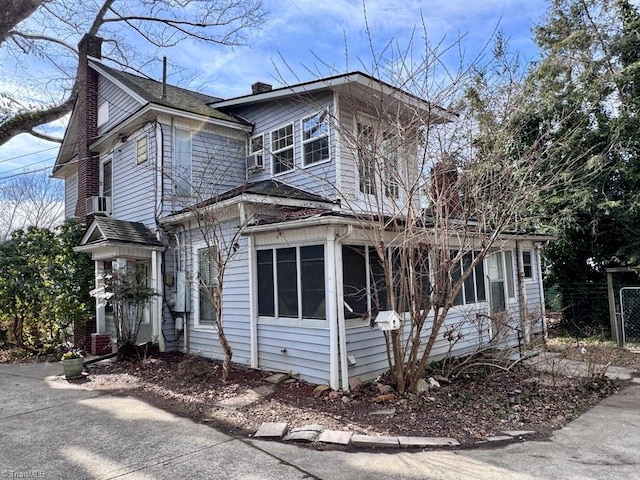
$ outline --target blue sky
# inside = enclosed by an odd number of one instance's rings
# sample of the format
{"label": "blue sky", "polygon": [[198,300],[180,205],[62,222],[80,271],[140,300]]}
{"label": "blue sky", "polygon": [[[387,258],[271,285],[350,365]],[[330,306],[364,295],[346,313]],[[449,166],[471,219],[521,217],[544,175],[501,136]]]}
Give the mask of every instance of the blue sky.
{"label": "blue sky", "polygon": [[[536,58],[536,50],[531,38],[531,27],[540,20],[546,9],[546,2],[539,0],[366,0],[366,17],[372,42],[365,32],[365,13],[362,0],[264,0],[265,8],[270,12],[263,27],[252,34],[252,46],[233,49],[193,43],[158,52],[183,68],[186,75],[197,77],[190,87],[224,98],[250,93],[250,85],[259,80],[278,86],[284,82],[288,84],[351,70],[370,70],[372,49],[378,55],[391,40],[404,48],[413,34],[417,44],[423,45],[423,19],[431,44],[452,45],[462,36],[460,45],[465,61],[470,63],[489,41],[497,28],[503,31],[513,51],[519,52],[527,62]],[[0,181],[24,171],[44,168],[53,164],[57,151],[56,144],[21,135],[0,148]],[[22,80],[11,77],[5,63],[0,74],[0,89]],[[60,136],[64,133],[64,122],[58,122],[47,130]],[[457,48],[447,54],[447,60],[455,68],[458,55]],[[159,64],[152,74],[159,76],[161,69]]]}

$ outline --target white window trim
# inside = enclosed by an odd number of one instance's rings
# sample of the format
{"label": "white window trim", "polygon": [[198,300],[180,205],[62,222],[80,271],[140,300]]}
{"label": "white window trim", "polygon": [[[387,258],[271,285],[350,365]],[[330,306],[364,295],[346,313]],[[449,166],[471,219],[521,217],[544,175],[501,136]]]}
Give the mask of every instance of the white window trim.
{"label": "white window trim", "polygon": [[[135,140],[135,156],[137,165],[147,162],[149,158],[149,143],[147,134],[143,133],[142,135],[138,136]],[[145,154],[144,159],[141,160],[139,156],[139,142],[144,141],[144,146]]]}
{"label": "white window trim", "polygon": [[[246,155],[249,160],[250,158],[250,163],[248,163],[248,168],[256,170],[262,170],[265,168],[265,164],[266,148],[265,149],[267,135],[264,133],[259,134],[247,137]],[[252,149],[253,145],[253,140],[258,138],[262,138],[262,149],[256,150],[255,151]],[[259,156],[261,157],[261,163],[256,161]]]}
{"label": "white window trim", "polygon": [[192,311],[194,330],[201,331],[216,331],[215,325],[205,324],[200,324],[200,284],[199,273],[200,269],[199,260],[199,250],[211,247],[206,242],[202,241],[193,243],[192,248],[192,289],[191,287],[192,295]]}
{"label": "white window trim", "polygon": [[[172,148],[172,173],[173,177],[172,181],[173,187],[173,195],[183,198],[193,195],[193,142],[194,132],[190,129],[186,128],[174,127],[173,131]],[[176,180],[178,177],[176,170],[177,163],[176,160],[176,148],[177,142],[175,141],[178,131],[189,132],[190,148],[190,156],[189,177],[188,181],[189,183],[189,188],[187,194],[179,194],[176,187]]]}
{"label": "white window trim", "polygon": [[[287,174],[292,172],[296,170],[296,166],[295,129],[295,122],[290,122],[283,124],[276,128],[272,129],[269,133],[269,151],[272,176],[275,177]],[[287,127],[291,125],[292,131],[292,142],[291,146],[283,149],[277,150],[273,149],[274,132]],[[290,148],[292,149],[292,167],[289,169],[281,172],[275,173],[275,158],[278,152],[282,152]]]}
{"label": "white window trim", "polygon": [[[329,286],[327,282],[328,275],[327,266],[327,254],[328,246],[326,242],[316,240],[316,241],[301,242],[294,245],[274,244],[276,245],[261,245],[253,251],[254,258],[259,250],[268,250],[272,252],[273,258],[274,301],[274,316],[268,316],[260,315],[258,306],[256,309],[257,317],[260,324],[277,325],[314,328],[327,328],[327,317],[329,314],[326,309]],[[324,254],[325,284],[325,319],[302,318],[302,290],[301,267],[300,248],[308,246],[323,246]],[[296,248],[296,272],[298,307],[298,317],[279,317],[278,309],[277,260],[276,250],[283,248]],[[256,274],[256,306],[257,304],[258,280]]]}
{"label": "white window trim", "polygon": [[[304,169],[331,162],[332,157],[331,138],[331,126],[329,120],[329,113],[326,109],[300,119],[300,125],[301,158],[301,168]],[[309,144],[324,137],[327,137],[328,155],[326,159],[320,161],[309,163],[305,163],[305,145]],[[325,121],[327,126],[327,133],[321,136],[312,138],[305,140],[304,137],[304,123],[305,121],[322,114],[326,115]]]}
{"label": "white window trim", "polygon": [[[99,177],[99,190],[100,196],[107,196],[112,198],[112,206],[113,204],[114,178],[113,159],[113,155],[109,155],[102,158],[100,162]],[[109,162],[111,162],[111,191],[107,194],[105,194],[104,189],[104,165]]]}
{"label": "white window trim", "polygon": [[[383,201],[388,202],[398,202],[403,200],[403,195],[401,187],[402,183],[394,180],[388,180],[388,170],[379,171],[374,159],[373,170],[373,178],[369,179],[372,184],[370,193],[364,192],[360,189],[360,161],[358,157],[358,152],[359,146],[357,143],[359,139],[358,124],[372,126],[375,131],[380,132],[381,128],[375,126],[380,122],[374,117],[368,114],[360,112],[356,112],[354,116],[353,134],[356,139],[355,165],[357,174],[355,177],[356,182],[355,191],[361,196],[367,198],[368,196],[375,195]],[[398,176],[402,179],[403,175],[405,161],[398,150],[396,158],[396,168]],[[399,145],[402,140],[397,132],[394,132],[393,125],[388,125],[388,128],[381,130],[386,132],[390,135],[398,139],[398,144],[397,149],[400,149]],[[392,182],[395,186],[397,190],[397,196],[393,196],[387,195],[385,186],[387,182]],[[388,139],[384,139],[379,143],[378,148],[383,149]]]}
{"label": "white window trim", "polygon": [[523,257],[523,272],[524,270],[524,254],[529,252],[530,260],[531,276],[527,277],[525,274],[524,278],[524,283],[536,283],[536,268],[537,262],[535,261],[534,250],[532,249],[522,249]]}

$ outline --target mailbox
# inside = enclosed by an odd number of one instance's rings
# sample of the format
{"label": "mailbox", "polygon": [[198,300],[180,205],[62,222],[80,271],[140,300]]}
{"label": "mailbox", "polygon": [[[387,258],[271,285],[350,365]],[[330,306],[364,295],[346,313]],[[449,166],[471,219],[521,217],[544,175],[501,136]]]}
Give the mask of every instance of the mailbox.
{"label": "mailbox", "polygon": [[376,317],[375,322],[379,330],[383,331],[387,331],[396,330],[400,328],[401,320],[400,316],[394,311],[392,310],[390,311],[382,311],[378,313]]}

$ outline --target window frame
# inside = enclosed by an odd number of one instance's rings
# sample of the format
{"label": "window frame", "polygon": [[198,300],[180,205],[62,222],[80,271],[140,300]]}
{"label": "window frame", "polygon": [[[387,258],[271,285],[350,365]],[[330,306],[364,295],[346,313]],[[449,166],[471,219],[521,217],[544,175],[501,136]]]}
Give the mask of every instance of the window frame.
{"label": "window frame", "polygon": [[370,155],[367,156],[367,148],[363,145],[364,128],[370,129],[372,139],[371,144],[375,145],[375,130],[373,124],[368,121],[364,121],[356,119],[356,149],[357,157],[356,157],[358,176],[359,192],[364,195],[372,195],[376,193],[375,162],[375,150],[368,152]]}
{"label": "window frame", "polygon": [[[270,131],[270,147],[272,176],[277,176],[292,172],[295,168],[295,122],[291,122]],[[278,171],[276,165],[287,165],[279,159],[282,153],[289,151],[291,151],[291,163],[290,168]],[[290,138],[291,143],[279,148],[275,148],[274,142],[278,142]],[[284,137],[277,137],[279,131],[285,131]],[[286,129],[290,127],[292,132],[290,134],[286,134]]]}
{"label": "window frame", "polygon": [[[484,282],[485,272],[484,258],[473,267],[473,270],[463,283],[456,295],[453,302],[452,307],[457,307],[469,305],[477,305],[487,302],[487,290]],[[452,275],[454,282],[458,281],[473,262],[478,254],[476,250],[465,251],[458,260],[458,268],[454,270]],[[453,249],[450,256],[453,258],[460,254],[458,250]],[[482,294],[485,298],[479,298],[479,285],[483,286]],[[473,298],[467,298],[472,287]]]}
{"label": "window frame", "polygon": [[[250,160],[249,168],[252,168],[258,170],[264,169],[265,166],[264,163],[266,136],[265,132],[260,134],[247,137],[246,154],[247,158],[252,160]],[[262,145],[260,149],[254,150],[254,146],[253,142],[257,139],[262,139]]]}
{"label": "window frame", "polygon": [[136,138],[135,142],[136,164],[138,165],[147,161],[148,159],[148,138],[146,133]]}
{"label": "window frame", "polygon": [[[193,245],[192,250],[193,263],[192,274],[192,282],[195,288],[192,289],[194,329],[200,330],[213,331],[216,329],[215,309],[213,310],[214,318],[209,321],[203,322],[200,317],[201,309],[201,304],[200,302],[203,288],[216,288],[217,278],[217,269],[215,263],[213,265],[213,282],[206,287],[201,282],[201,251],[212,250],[215,256],[215,247],[210,246],[205,242],[198,242]],[[215,308],[212,304],[211,309]]]}
{"label": "window frame", "polygon": [[[110,156],[103,159],[101,163],[100,172],[100,196],[108,197],[113,198],[113,158],[114,157]],[[105,185],[107,177],[109,180],[109,189],[107,190],[105,189]],[[109,168],[109,176],[106,175],[107,164]]]}
{"label": "window frame", "polygon": [[[297,325],[312,326],[315,322],[318,326],[326,324],[327,312],[326,308],[328,287],[326,283],[327,273],[327,247],[325,243],[310,242],[293,246],[281,245],[261,246],[255,249],[256,271],[256,307],[257,317],[262,321],[293,324]],[[310,247],[322,247],[322,268],[324,273],[321,278],[323,279],[322,290],[324,290],[324,296],[318,307],[322,309],[323,316],[316,317],[303,315],[305,308],[305,282],[303,276],[304,265],[305,261],[302,257],[301,250]],[[295,253],[294,260],[296,272],[295,279],[295,303],[297,315],[293,316],[281,315],[280,289],[281,285],[279,278],[278,251],[293,249]],[[270,252],[271,262],[265,262],[261,265],[271,265],[271,281],[269,286],[260,285],[260,271],[259,252]],[[273,300],[270,304],[273,308],[273,315],[263,314],[260,310],[260,295],[267,295],[271,293]],[[266,287],[271,287],[270,293]]]}
{"label": "window frame", "polygon": [[[530,250],[522,250],[522,254],[523,272],[525,281],[530,280],[534,280],[534,276],[533,271],[534,273],[533,262],[533,252]],[[525,256],[528,256],[528,262],[525,257]]]}
{"label": "window frame", "polygon": [[[301,140],[302,150],[302,159],[301,163],[303,168],[320,164],[331,160],[330,133],[329,112],[324,110],[303,118],[300,121]],[[323,157],[318,160],[307,162],[307,147],[322,140],[326,141],[326,157]],[[319,131],[324,132],[317,136],[314,136],[313,129],[305,130],[305,123],[317,117],[322,117],[322,121],[314,123],[322,127]],[[310,132],[309,138],[305,138],[306,132]],[[324,152],[324,146],[319,151]],[[311,150],[312,153],[317,150]]]}
{"label": "window frame", "polygon": [[[173,180],[173,194],[179,197],[188,197],[192,195],[193,181],[193,131],[189,129],[174,127],[172,168]],[[182,152],[177,150],[179,131],[180,135],[184,134],[189,137],[182,140],[188,140],[189,149]],[[179,155],[185,154],[185,157],[188,152],[188,157],[187,161],[181,161],[180,163],[188,164],[188,167],[183,169],[188,175],[188,179],[178,171],[179,163],[178,161]],[[188,188],[184,188],[186,183]]]}
{"label": "window frame", "polygon": [[97,120],[96,120],[98,128],[104,125],[109,121],[110,117],[109,106],[109,102],[106,100],[99,104],[97,114]]}

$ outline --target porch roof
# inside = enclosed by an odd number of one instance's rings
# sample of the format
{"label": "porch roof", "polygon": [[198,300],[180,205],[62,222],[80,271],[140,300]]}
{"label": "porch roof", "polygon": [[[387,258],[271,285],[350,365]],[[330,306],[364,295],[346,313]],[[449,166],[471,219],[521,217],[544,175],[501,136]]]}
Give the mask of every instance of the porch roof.
{"label": "porch roof", "polygon": [[126,221],[102,216],[95,216],[87,228],[79,244],[79,248],[101,245],[109,243],[131,244],[150,247],[163,247],[163,245],[143,223]]}

